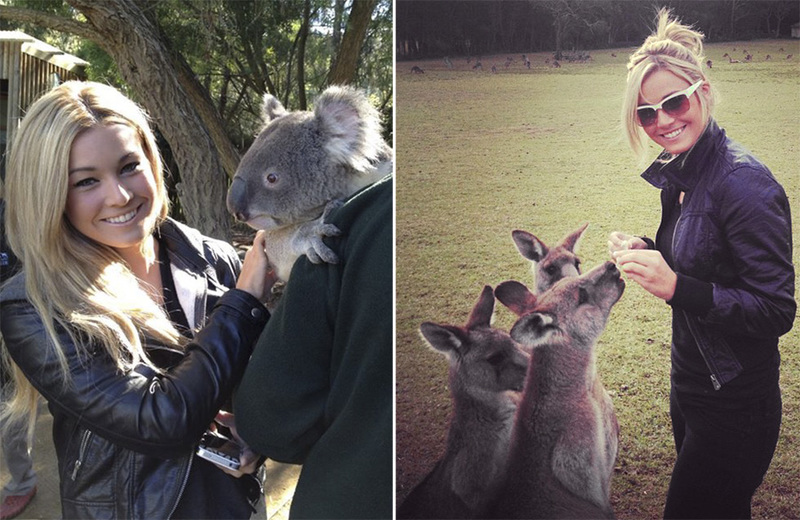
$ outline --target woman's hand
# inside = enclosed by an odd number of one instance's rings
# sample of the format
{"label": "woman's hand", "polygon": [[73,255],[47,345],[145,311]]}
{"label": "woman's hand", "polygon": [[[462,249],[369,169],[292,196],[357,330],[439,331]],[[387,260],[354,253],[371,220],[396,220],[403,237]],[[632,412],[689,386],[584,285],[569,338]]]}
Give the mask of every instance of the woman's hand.
{"label": "woman's hand", "polygon": [[238,435],[235,424],[234,414],[220,410],[215,418],[215,422],[229,429],[234,439],[241,449],[239,458],[240,466],[238,470],[227,469],[220,466],[221,470],[237,478],[247,474],[252,474],[257,468],[260,456],[249,448]]}
{"label": "woman's hand", "polygon": [[677,280],[677,276],[664,259],[660,252],[656,250],[648,250],[635,249],[631,250],[620,250],[612,253],[612,258],[617,264],[620,270],[650,293],[667,301],[671,300],[674,296]]}
{"label": "woman's hand", "polygon": [[638,237],[619,232],[612,232],[609,237],[608,243],[609,253],[613,259],[613,254],[618,251],[641,249],[647,249],[647,244],[645,241]]}
{"label": "woman's hand", "polygon": [[277,280],[277,276],[271,266],[265,251],[265,235],[264,231],[258,231],[254,239],[253,245],[250,250],[246,253],[241,272],[237,281],[236,288],[246,291],[262,302],[266,301],[274,284]]}

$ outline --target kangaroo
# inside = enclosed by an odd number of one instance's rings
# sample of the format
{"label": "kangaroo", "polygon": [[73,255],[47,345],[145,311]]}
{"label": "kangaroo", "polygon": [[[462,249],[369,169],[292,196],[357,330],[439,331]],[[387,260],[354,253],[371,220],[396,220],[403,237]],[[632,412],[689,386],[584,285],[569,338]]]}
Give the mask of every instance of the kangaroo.
{"label": "kangaroo", "polygon": [[484,516],[486,507],[502,482],[516,405],[524,383],[529,357],[507,333],[490,327],[495,301],[493,290],[487,286],[483,290],[465,327],[442,325],[426,322],[419,327],[422,335],[432,348],[445,355],[449,362],[449,380],[454,411],[450,426],[445,453],[433,469],[410,493],[398,510],[398,518],[475,518]]}
{"label": "kangaroo", "polygon": [[520,317],[510,331],[511,338],[532,349],[525,389],[516,415],[508,459],[507,479],[492,509],[497,518],[614,518],[610,500],[610,483],[618,447],[618,425],[611,400],[595,372],[595,343],[604,329],[611,308],[621,297],[625,285],[616,266],[610,261],[580,276],[563,279],[542,295],[535,295],[519,282],[505,282],[496,288],[496,297]]}
{"label": "kangaroo", "polygon": [[521,230],[512,230],[512,237],[521,255],[531,261],[537,293],[541,293],[545,291],[562,278],[581,275],[580,260],[575,253],[577,244],[587,227],[588,222],[571,233],[558,245],[550,249],[541,240],[529,232]]}

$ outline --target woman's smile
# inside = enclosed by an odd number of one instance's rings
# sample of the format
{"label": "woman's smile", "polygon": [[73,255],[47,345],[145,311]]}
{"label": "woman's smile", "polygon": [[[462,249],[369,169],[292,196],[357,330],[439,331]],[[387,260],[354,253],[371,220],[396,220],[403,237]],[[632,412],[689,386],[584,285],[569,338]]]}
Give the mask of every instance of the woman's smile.
{"label": "woman's smile", "polygon": [[114,224],[126,224],[135,217],[137,213],[139,208],[137,208],[128,213],[122,215],[118,217],[113,217],[105,219],[104,220],[109,223]]}
{"label": "woman's smile", "polygon": [[74,140],[70,156],[69,187],[66,215],[76,229],[93,240],[121,251],[130,248],[138,249],[144,240],[149,240],[157,215],[155,179],[148,159],[142,148],[138,135],[131,127],[121,124],[93,127],[84,131]]}

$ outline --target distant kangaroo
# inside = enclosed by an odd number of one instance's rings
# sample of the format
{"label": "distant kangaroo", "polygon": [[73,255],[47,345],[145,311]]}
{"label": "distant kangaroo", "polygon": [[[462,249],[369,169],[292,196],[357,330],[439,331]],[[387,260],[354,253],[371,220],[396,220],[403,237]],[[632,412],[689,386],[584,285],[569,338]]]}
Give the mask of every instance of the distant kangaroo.
{"label": "distant kangaroo", "polygon": [[527,380],[514,425],[508,459],[507,478],[492,509],[495,518],[614,518],[610,500],[610,484],[618,447],[618,425],[611,400],[596,374],[594,345],[604,328],[611,309],[621,296],[625,286],[614,263],[608,262],[581,276],[563,279],[546,292],[537,296],[518,282],[505,282],[496,288],[496,297],[520,317],[511,330],[511,338],[532,348]]}
{"label": "distant kangaroo", "polygon": [[454,411],[450,426],[445,453],[425,479],[412,490],[397,512],[398,518],[480,518],[503,478],[516,404],[524,384],[529,357],[505,332],[490,328],[495,301],[492,289],[487,286],[483,291],[465,327],[442,325],[426,322],[419,329],[431,347],[447,356],[449,363],[449,379]]}
{"label": "distant kangaroo", "polygon": [[512,237],[521,255],[531,261],[536,287],[536,292],[541,293],[563,278],[570,276],[580,276],[580,260],[575,253],[577,245],[589,223],[583,225],[563,239],[561,243],[551,249],[538,238],[529,232],[521,230],[512,230]]}

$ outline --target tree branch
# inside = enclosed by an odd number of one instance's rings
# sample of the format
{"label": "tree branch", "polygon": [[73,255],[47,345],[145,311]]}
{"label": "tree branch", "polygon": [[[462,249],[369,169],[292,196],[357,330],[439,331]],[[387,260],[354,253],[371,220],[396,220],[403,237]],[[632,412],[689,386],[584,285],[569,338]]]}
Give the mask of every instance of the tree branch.
{"label": "tree branch", "polygon": [[58,31],[67,33],[97,42],[101,37],[89,24],[60,16],[30,9],[0,5],[0,18],[15,22],[27,23],[38,26],[51,28]]}
{"label": "tree branch", "polygon": [[364,38],[370,23],[372,13],[377,4],[377,0],[363,0],[354,2],[348,19],[347,28],[344,34],[341,45],[335,61],[328,75],[328,85],[350,84],[354,80],[361,48],[364,42]]}

